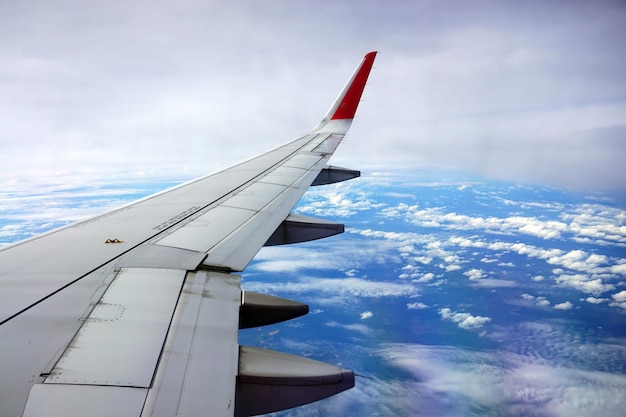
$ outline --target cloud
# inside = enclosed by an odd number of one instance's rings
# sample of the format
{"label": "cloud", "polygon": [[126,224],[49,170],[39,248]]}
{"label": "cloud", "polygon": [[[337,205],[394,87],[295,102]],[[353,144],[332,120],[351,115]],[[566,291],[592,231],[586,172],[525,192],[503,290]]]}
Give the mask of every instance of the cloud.
{"label": "cloud", "polygon": [[[563,267],[580,273],[566,273],[561,269],[555,269],[555,281],[562,286],[566,286],[597,296],[616,287],[612,284],[604,281],[614,277],[612,270],[614,265],[610,265],[615,261],[604,255],[589,253],[579,249],[566,252],[560,249],[542,248],[520,242],[515,243],[500,241],[487,242],[454,236],[448,239],[449,243],[465,247],[485,248],[499,252],[510,251],[533,258],[544,259],[548,264]],[[534,276],[533,281],[541,281],[540,276]]]}
{"label": "cloud", "polygon": [[322,415],[335,416],[360,415],[364,416],[373,415],[382,415],[386,416],[405,415],[417,416],[424,415],[424,400],[431,394],[422,389],[421,384],[413,380],[390,378],[378,378],[374,372],[374,379],[369,379],[367,374],[365,378],[357,376],[355,387],[338,395],[329,398],[324,401],[318,402],[311,406],[307,406],[289,411],[288,415],[296,417],[303,417],[317,414]]}
{"label": "cloud", "polygon": [[519,233],[543,238],[544,239],[552,239],[560,237],[562,232],[567,231],[567,224],[557,221],[544,221],[531,217],[514,216],[505,218],[489,217],[486,218],[470,216],[453,212],[445,212],[443,208],[432,208],[420,209],[416,206],[404,206],[393,212],[402,216],[416,226],[423,227],[438,227],[455,230],[466,230],[481,229],[491,231],[499,231],[507,233]]}
{"label": "cloud", "polygon": [[572,211],[566,211],[561,214],[561,218],[569,224],[569,229],[575,234],[577,241],[584,242],[594,241],[600,244],[624,244],[626,241],[626,230],[623,225],[626,219],[626,211],[620,208],[597,204],[584,204],[574,208]]}
{"label": "cloud", "polygon": [[595,304],[599,304],[608,301],[608,299],[604,298],[588,297],[583,300],[587,301],[588,303]]}
{"label": "cloud", "polygon": [[462,267],[459,265],[439,265],[443,268],[444,268],[446,272],[452,272],[458,270],[460,270]]}
{"label": "cloud", "polygon": [[[521,5],[512,3],[468,5],[458,1],[450,8],[437,4],[399,3],[390,8],[376,2],[364,2],[356,15],[350,3],[337,7],[332,16],[324,15],[324,7],[303,2],[287,10],[279,3],[262,7],[251,1],[240,4],[189,2],[182,5],[158,1],[148,14],[141,2],[121,10],[113,4],[69,1],[66,13],[58,14],[52,5],[32,5],[4,10],[7,32],[0,62],[3,97],[0,102],[8,122],[0,123],[5,159],[2,176],[13,176],[16,171],[56,172],[61,167],[149,167],[186,165],[210,170],[242,158],[241,148],[252,155],[305,131],[320,118],[364,52],[373,47],[386,51],[379,57],[353,130],[355,139],[351,152],[336,155],[349,166],[367,162],[388,166],[436,165],[480,172],[491,177],[579,187],[625,189],[623,176],[616,175],[624,158],[624,76],[622,44],[613,40],[625,38],[624,13],[619,1],[564,8],[559,4]],[[524,232],[540,236],[559,231],[530,223]],[[321,34],[314,22],[326,19],[328,29]],[[148,36],[157,25],[162,36]],[[380,137],[385,137],[385,152],[380,152]],[[220,158],[210,157],[220,148]],[[287,27],[292,36],[283,36]]]}
{"label": "cloud", "polygon": [[435,278],[435,274],[433,273],[425,273],[419,278],[418,278],[416,282],[428,282]]}
{"label": "cloud", "polygon": [[605,255],[589,254],[581,250],[573,250],[561,255],[551,257],[546,261],[550,264],[559,265],[572,270],[585,271],[591,272],[598,268],[602,264],[608,263],[608,259]]}
{"label": "cloud", "polygon": [[[422,209],[417,205],[409,205],[400,203],[396,207],[388,208],[382,212],[388,218],[401,218],[418,227],[465,231],[473,230],[539,237],[545,240],[551,240],[569,237],[578,242],[584,241],[602,244],[626,245],[626,229],[623,225],[626,220],[626,211],[620,209],[598,205],[585,204],[571,208],[561,208],[560,220],[546,220],[535,217],[518,215],[506,217],[480,217],[448,211],[443,207],[431,207]],[[458,245],[463,246],[472,243],[459,238]],[[591,259],[594,263],[601,263],[607,260]]]}
{"label": "cloud", "polygon": [[412,303],[407,303],[407,309],[411,310],[412,309],[424,309],[429,307],[427,305],[420,302],[414,302]]}
{"label": "cloud", "polygon": [[626,290],[624,290],[617,293],[611,295],[612,299],[618,302],[622,302],[626,301]]}
{"label": "cloud", "polygon": [[611,295],[611,296],[614,301],[609,304],[609,305],[619,307],[626,309],[626,290],[624,290],[617,293]]}
{"label": "cloud", "polygon": [[528,294],[523,294],[522,293],[521,298],[533,304],[534,305],[542,307],[546,307],[550,305],[550,302],[546,297],[542,296],[536,296],[538,297]]}
{"label": "cloud", "polygon": [[370,240],[360,241],[358,247],[346,242],[346,236],[335,239],[331,238],[295,246],[278,246],[262,248],[256,256],[254,263],[249,266],[248,271],[281,273],[294,273],[305,270],[339,270],[349,277],[354,277],[362,263],[374,261],[383,264],[399,262],[399,258],[394,250],[397,244]]}
{"label": "cloud", "polygon": [[399,278],[402,279],[413,278],[417,278],[419,275],[418,270],[419,272],[419,268],[412,265],[406,265],[402,267],[402,269],[403,273],[399,275]]}
{"label": "cloud", "polygon": [[306,203],[299,206],[296,211],[302,214],[324,217],[350,217],[361,211],[370,210],[385,207],[385,203],[378,203],[370,199],[367,193],[363,191],[359,191],[355,189],[358,185],[358,180],[356,184],[343,184],[326,187],[321,190],[313,190],[309,192],[306,198]]}
{"label": "cloud", "polygon": [[406,208],[405,218],[417,227],[438,227],[455,230],[469,230],[480,229],[490,231],[500,231],[506,233],[517,233],[539,237],[545,239],[552,239],[561,237],[561,233],[567,230],[567,224],[557,221],[543,221],[535,218],[529,217],[514,216],[505,218],[489,217],[477,217],[460,214],[453,212],[444,212],[444,208],[428,208],[420,210],[415,206]]}
{"label": "cloud", "polygon": [[474,280],[472,281],[478,280],[484,277],[484,271],[480,269],[471,269],[467,271],[462,274],[466,276],[471,280]]}
{"label": "cloud", "polygon": [[473,287],[478,288],[510,288],[519,286],[519,283],[512,280],[496,279],[484,278],[469,284]]}
{"label": "cloud", "polygon": [[498,261],[498,259],[483,258],[482,257],[481,262],[486,263],[497,263]]}
{"label": "cloud", "polygon": [[583,292],[591,294],[595,296],[601,295],[603,293],[611,290],[615,288],[613,284],[604,284],[600,278],[592,279],[583,274],[575,274],[571,275],[563,274],[555,278],[555,280],[558,284],[576,289]]}
{"label": "cloud", "polygon": [[611,266],[611,273],[623,275],[626,275],[626,263],[622,263],[620,264]]}
{"label": "cloud", "polygon": [[443,308],[438,311],[443,320],[451,321],[458,324],[458,328],[469,330],[481,328],[485,324],[492,320],[488,317],[478,316],[473,316],[468,313],[455,312],[447,308]]}
{"label": "cloud", "polygon": [[373,317],[373,313],[371,311],[367,311],[360,314],[360,319],[363,320],[368,319],[372,317]]}
{"label": "cloud", "polygon": [[[556,416],[579,415],[619,415],[624,404],[621,393],[626,387],[625,375],[577,368],[574,363],[564,366],[542,358],[503,351],[489,353],[449,346],[434,346],[402,344],[384,344],[377,352],[385,361],[410,375],[410,379],[404,382],[410,390],[416,390],[411,384],[418,381],[420,397],[421,415],[446,415],[446,404],[454,403],[456,414],[460,410],[480,410],[480,414]],[[570,349],[578,348],[575,343]],[[485,391],[484,386],[492,387]]]}
{"label": "cloud", "polygon": [[415,297],[420,295],[419,290],[408,284],[380,281],[374,281],[361,278],[349,277],[343,278],[303,277],[292,281],[256,281],[252,279],[246,279],[242,285],[246,290],[260,292],[276,294],[291,294],[295,293],[301,296],[306,295],[315,298],[317,304],[330,304],[345,303],[345,300],[355,297],[369,298],[404,297]]}
{"label": "cloud", "polygon": [[365,325],[361,324],[342,324],[335,321],[326,322],[326,326],[336,328],[341,328],[359,333],[363,335],[369,335],[373,333],[373,330]]}
{"label": "cloud", "polygon": [[[519,255],[544,260],[545,264],[560,267],[552,270],[554,280],[558,285],[572,288],[596,296],[614,289],[615,285],[608,281],[619,276],[621,261],[603,254],[578,249],[566,251],[558,248],[540,247],[524,242],[509,242],[501,240],[490,240],[473,236],[451,236],[446,240],[441,240],[435,235],[406,232],[391,232],[368,230],[354,231],[365,236],[385,239],[389,243],[394,242],[402,257],[411,261],[403,267],[399,278],[410,279],[414,282],[427,282],[436,276],[432,271],[423,271],[423,265],[440,268],[449,273],[462,269],[463,262],[467,262],[463,250],[451,250],[455,246],[462,249],[472,248],[495,251],[499,255],[509,251]],[[472,268],[463,273],[478,286],[487,288],[510,287],[519,285],[516,281],[504,279],[486,279],[484,269]],[[599,220],[594,220],[592,214],[599,213],[598,205],[594,205],[585,218],[576,218],[581,223],[606,222],[605,214],[599,215]],[[418,205],[410,206],[400,204],[396,206],[396,211],[417,209]],[[532,281],[539,282],[546,279],[543,274],[532,277]],[[618,222],[622,221],[619,213],[613,213]],[[576,206],[568,206],[573,212],[577,212]],[[469,215],[465,220],[471,223]],[[562,206],[560,211],[567,212]],[[458,218],[455,214],[452,218]]]}
{"label": "cloud", "polygon": [[[448,249],[445,241],[441,241],[439,236],[412,232],[397,232],[367,229],[363,230],[358,230],[354,229],[348,231],[369,238],[381,239],[387,242],[389,249],[393,248],[398,251],[400,256],[410,256],[411,264],[406,265],[402,268],[404,272],[400,276],[403,278],[416,278],[418,275],[412,276],[419,269],[413,264],[418,263],[425,265],[434,265],[436,260],[440,261],[435,265],[439,268],[449,272],[461,269],[459,263],[461,260],[460,256],[454,251]],[[430,275],[422,276],[425,282],[429,280]],[[379,247],[380,243],[377,243],[378,252],[382,252]]]}
{"label": "cloud", "polygon": [[594,329],[583,326],[571,326],[576,322],[567,320],[563,322],[547,320],[512,323],[505,326],[491,325],[488,337],[502,342],[500,347],[506,351],[525,352],[531,362],[546,363],[546,361],[554,366],[592,371],[604,371],[614,373],[620,373],[626,358],[626,346],[618,339],[599,337]]}
{"label": "cloud", "polygon": [[563,310],[569,310],[573,308],[573,304],[571,302],[567,301],[562,303],[556,304],[554,305],[554,309]]}

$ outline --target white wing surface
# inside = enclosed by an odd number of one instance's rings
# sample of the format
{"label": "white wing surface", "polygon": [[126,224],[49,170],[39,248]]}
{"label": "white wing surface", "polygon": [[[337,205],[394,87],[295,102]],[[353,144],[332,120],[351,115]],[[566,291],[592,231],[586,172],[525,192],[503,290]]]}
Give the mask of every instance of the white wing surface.
{"label": "white wing surface", "polygon": [[10,246],[0,251],[0,416],[241,416],[263,414],[308,403],[353,387],[354,373],[335,366],[282,353],[238,345],[238,329],[279,322],[305,314],[309,307],[294,301],[241,291],[239,274],[263,246],[301,242],[342,233],[343,225],[289,213],[309,186],[336,182],[358,176],[359,172],[327,165],[329,160],[350,126],[377,53],[368,53],[324,118],[311,132],[283,146],[228,169],[141,200],[133,204]]}

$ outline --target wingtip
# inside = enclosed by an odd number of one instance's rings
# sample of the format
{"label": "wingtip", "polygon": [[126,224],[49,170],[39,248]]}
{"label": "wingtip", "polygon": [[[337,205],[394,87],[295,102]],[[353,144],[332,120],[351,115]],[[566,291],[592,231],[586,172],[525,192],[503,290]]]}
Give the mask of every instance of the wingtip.
{"label": "wingtip", "polygon": [[353,119],[355,114],[371,70],[373,65],[374,60],[377,54],[377,51],[372,51],[365,54],[362,62],[346,87],[339,103],[334,106],[334,111],[331,117],[332,120],[343,119]]}
{"label": "wingtip", "polygon": [[346,133],[354,117],[376,56],[378,51],[371,51],[365,54],[359,65],[333,104],[313,131],[318,132],[324,131],[336,133]]}

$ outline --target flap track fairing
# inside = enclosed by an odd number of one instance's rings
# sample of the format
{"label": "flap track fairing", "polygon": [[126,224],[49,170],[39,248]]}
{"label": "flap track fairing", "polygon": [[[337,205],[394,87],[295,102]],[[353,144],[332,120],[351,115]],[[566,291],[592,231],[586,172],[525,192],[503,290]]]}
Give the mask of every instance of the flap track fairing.
{"label": "flap track fairing", "polygon": [[277,323],[299,317],[305,315],[309,312],[309,306],[305,304],[275,296],[247,291],[242,293],[242,304],[240,308],[239,323],[239,329],[243,329],[263,326]]}
{"label": "flap track fairing", "polygon": [[306,358],[264,349],[240,346],[239,374],[237,380],[235,408],[235,417],[250,416],[274,412],[310,403],[336,394],[354,387],[354,372],[335,366]]}
{"label": "flap track fairing", "polygon": [[359,177],[361,173],[357,170],[348,169],[335,166],[328,166],[322,169],[316,178],[311,185],[314,186],[331,184],[348,180]]}
{"label": "flap track fairing", "polygon": [[264,246],[273,246],[310,241],[327,237],[342,233],[345,229],[343,224],[331,222],[326,220],[306,216],[290,214],[280,225],[265,243]]}

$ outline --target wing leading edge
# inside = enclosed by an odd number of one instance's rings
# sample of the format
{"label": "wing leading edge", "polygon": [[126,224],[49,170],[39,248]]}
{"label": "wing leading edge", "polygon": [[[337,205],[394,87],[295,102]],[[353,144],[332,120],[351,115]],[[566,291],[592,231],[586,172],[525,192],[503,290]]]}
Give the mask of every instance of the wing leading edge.
{"label": "wing leading edge", "polygon": [[326,237],[343,232],[343,225],[289,213],[309,186],[337,182],[359,176],[358,172],[328,165],[328,161],[350,127],[377,52],[367,54],[320,123],[311,132],[283,146],[221,172],[203,177],[108,213],[17,244],[0,250],[0,354],[4,358],[0,380],[0,415],[48,416],[119,415],[155,416],[178,415],[256,415],[301,405],[338,393],[355,385],[353,372],[301,357],[237,345],[238,329],[278,322],[305,314],[309,307],[295,301],[241,291],[240,273],[262,246],[293,243]]}

